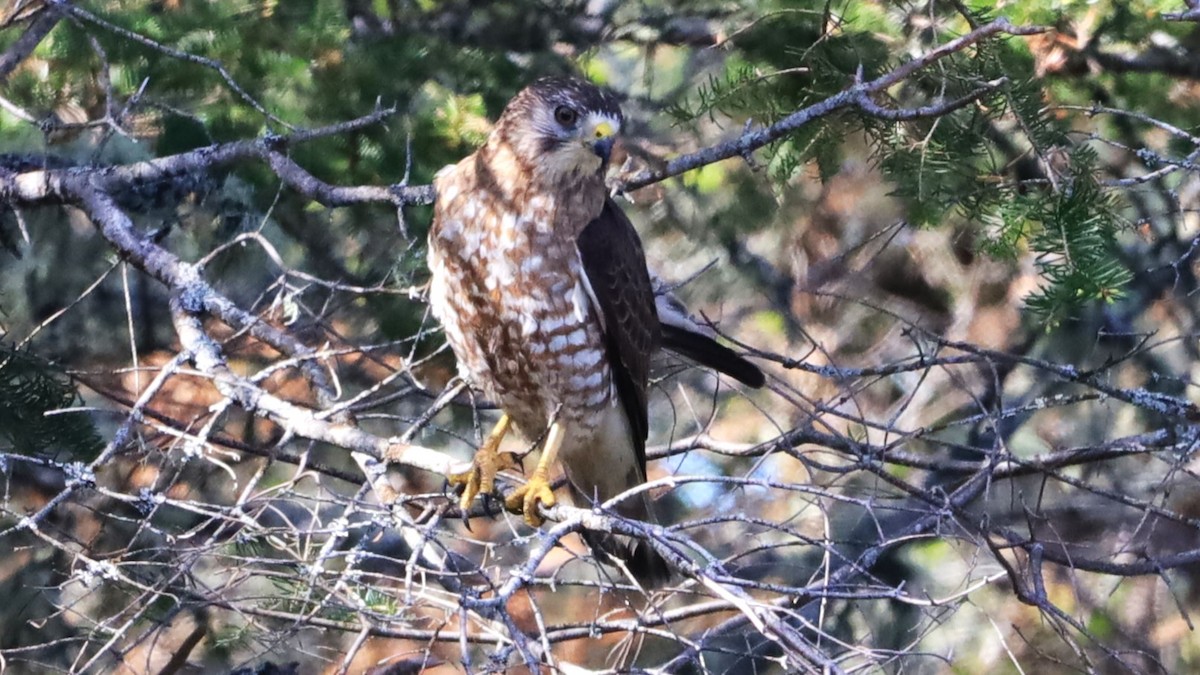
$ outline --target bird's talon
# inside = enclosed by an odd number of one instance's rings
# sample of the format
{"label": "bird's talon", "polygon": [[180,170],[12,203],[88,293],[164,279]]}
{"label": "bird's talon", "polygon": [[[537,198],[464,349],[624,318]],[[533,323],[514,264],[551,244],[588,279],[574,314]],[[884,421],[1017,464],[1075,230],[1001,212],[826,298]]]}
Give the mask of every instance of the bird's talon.
{"label": "bird's talon", "polygon": [[491,491],[481,493],[481,503],[483,514],[488,517],[493,517],[498,514],[499,510],[497,508],[497,499]]}
{"label": "bird's talon", "polygon": [[547,476],[541,470],[536,470],[527,483],[512,492],[505,501],[505,507],[511,512],[522,515],[527,525],[535,528],[540,527],[544,521],[539,511],[539,504],[548,508],[554,506],[556,502],[554,494]]}
{"label": "bird's talon", "polygon": [[464,472],[447,474],[447,482],[450,486],[461,489],[459,504],[460,510],[464,512],[464,519],[466,512],[475,496],[479,493],[479,467],[473,464],[471,469]]}
{"label": "bird's talon", "polygon": [[495,477],[499,471],[517,468],[518,464],[511,453],[502,453],[497,451],[498,440],[494,443],[490,441],[477,451],[470,470],[459,473],[452,473],[447,476],[447,481],[450,485],[462,488],[459,502],[460,510],[467,511],[475,497],[481,494],[487,495],[493,492],[495,485]]}

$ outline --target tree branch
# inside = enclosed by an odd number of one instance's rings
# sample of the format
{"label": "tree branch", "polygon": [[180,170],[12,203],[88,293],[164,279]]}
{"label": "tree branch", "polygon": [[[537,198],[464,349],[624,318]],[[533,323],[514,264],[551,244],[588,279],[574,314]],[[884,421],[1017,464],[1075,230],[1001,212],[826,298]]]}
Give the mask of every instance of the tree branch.
{"label": "tree branch", "polygon": [[[818,103],[792,113],[774,124],[749,131],[736,138],[669,161],[664,168],[642,171],[621,181],[620,186],[621,191],[633,191],[700,167],[734,157],[743,157],[790,134],[813,121],[845,108],[858,107],[871,115],[871,110],[882,111],[870,102],[869,96],[883,92],[928,66],[977,42],[999,34],[1022,36],[1037,34],[1047,30],[1040,27],[1013,26],[1007,19],[1001,18],[983,25],[963,36],[938,47],[869,82],[861,82]],[[925,117],[943,111],[950,111],[969,102],[969,98],[924,108],[917,112],[886,111],[885,118],[903,118],[906,113],[915,117]],[[975,93],[981,95],[995,88],[985,85]],[[868,101],[868,109],[863,108],[863,101]]]}
{"label": "tree branch", "polygon": [[51,5],[38,12],[31,23],[17,40],[0,57],[0,84],[4,83],[15,68],[29,56],[37,46],[58,24],[61,19],[62,15],[55,6]]}

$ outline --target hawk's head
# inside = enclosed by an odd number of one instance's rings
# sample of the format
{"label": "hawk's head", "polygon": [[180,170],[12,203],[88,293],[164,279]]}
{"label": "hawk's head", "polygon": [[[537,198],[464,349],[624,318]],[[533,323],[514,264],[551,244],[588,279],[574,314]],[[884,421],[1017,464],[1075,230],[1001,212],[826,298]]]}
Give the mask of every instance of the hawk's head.
{"label": "hawk's head", "polygon": [[623,119],[616,96],[588,82],[564,77],[547,77],[536,81],[521,91],[507,106],[492,134],[512,148],[521,162],[550,179],[560,179],[598,174],[608,160],[616,134],[620,131]]}

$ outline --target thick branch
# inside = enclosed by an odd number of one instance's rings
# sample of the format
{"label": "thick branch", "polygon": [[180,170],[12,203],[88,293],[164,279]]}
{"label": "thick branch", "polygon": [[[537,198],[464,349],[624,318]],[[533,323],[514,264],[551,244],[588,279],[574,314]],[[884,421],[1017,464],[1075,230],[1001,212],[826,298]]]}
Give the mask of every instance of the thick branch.
{"label": "thick branch", "polygon": [[206,173],[249,159],[263,160],[280,169],[279,176],[284,182],[307,196],[332,206],[360,203],[387,203],[398,207],[433,202],[432,186],[407,186],[334,188],[320,181],[285,157],[283,152],[292,145],[316,139],[342,134],[376,124],[394,115],[396,109],[390,108],[346,122],[283,136],[273,136],[208,146],[187,152],[125,165],[96,167],[88,166],[32,171],[11,175],[0,172],[0,199],[19,205],[29,206],[79,201],[81,186],[112,195],[134,185],[162,181],[181,176]]}
{"label": "thick branch", "polygon": [[313,350],[288,333],[260,320],[214,289],[204,278],[196,265],[185,262],[150,239],[138,236],[129,220],[108,194],[92,187],[75,175],[61,184],[62,189],[75,201],[79,201],[105,238],[131,263],[185,298],[191,307],[201,308],[236,329],[245,331],[279,351],[299,359],[299,366],[318,389],[331,395],[334,389],[325,372],[315,359]]}

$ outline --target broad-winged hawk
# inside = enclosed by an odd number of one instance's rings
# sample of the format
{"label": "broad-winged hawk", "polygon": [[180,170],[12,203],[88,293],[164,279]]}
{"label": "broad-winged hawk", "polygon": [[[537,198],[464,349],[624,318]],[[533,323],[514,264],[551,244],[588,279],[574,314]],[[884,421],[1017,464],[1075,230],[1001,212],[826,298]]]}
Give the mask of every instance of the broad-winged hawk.
{"label": "broad-winged hawk", "polygon": [[[753,387],[765,382],[758,368],[687,324],[668,304],[657,305],[640,240],[622,210],[607,196],[603,172],[623,119],[616,97],[589,83],[567,78],[544,78],[525,88],[509,103],[481,149],[437,174],[434,222],[429,237],[430,307],[443,326],[464,378],[502,408],[504,415],[476,455],[473,471],[452,479],[464,485],[464,508],[479,491],[492,491],[495,471],[513,464],[496,450],[511,423],[529,439],[543,439],[541,459],[527,482],[505,502],[535,527],[541,523],[538,504],[554,505],[549,470],[560,456],[576,503],[608,500],[645,481],[645,445],[648,433],[647,390],[651,356],[663,346],[730,374]],[[621,560],[644,583],[657,584],[669,576],[666,562],[647,543],[591,532],[584,534],[590,546]],[[633,519],[653,519],[645,493],[616,505],[616,512]]]}

